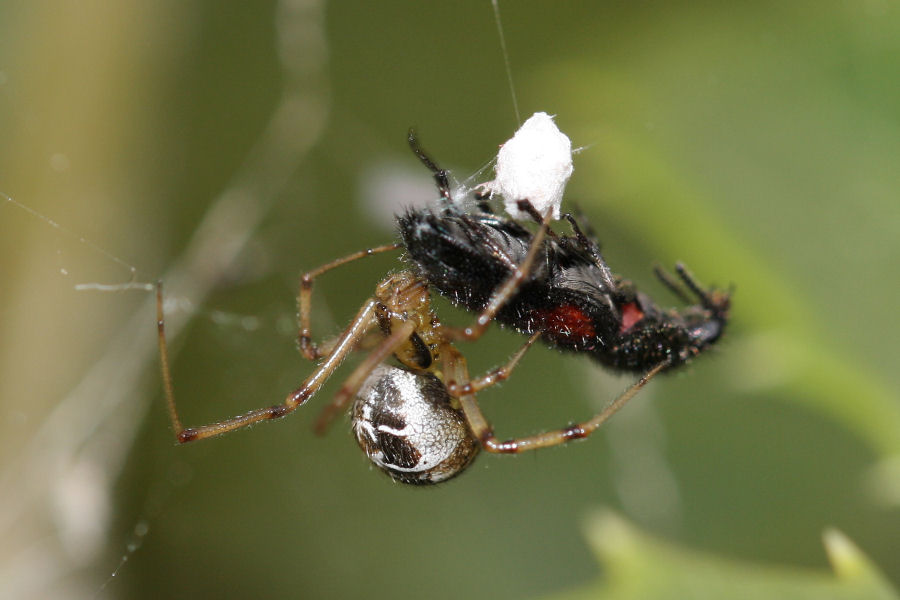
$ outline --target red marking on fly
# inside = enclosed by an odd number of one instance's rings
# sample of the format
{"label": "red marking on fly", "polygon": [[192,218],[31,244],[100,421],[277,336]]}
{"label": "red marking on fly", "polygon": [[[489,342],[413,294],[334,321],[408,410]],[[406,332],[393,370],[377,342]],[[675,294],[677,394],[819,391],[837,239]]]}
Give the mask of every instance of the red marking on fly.
{"label": "red marking on fly", "polygon": [[644,313],[635,302],[630,302],[621,306],[621,314],[622,318],[620,330],[620,334],[624,333],[633,327],[638,322],[644,318]]}
{"label": "red marking on fly", "polygon": [[596,332],[593,321],[585,311],[572,304],[555,306],[551,309],[535,311],[537,318],[541,325],[539,330],[546,331],[553,331],[560,335],[585,338],[596,337]]}

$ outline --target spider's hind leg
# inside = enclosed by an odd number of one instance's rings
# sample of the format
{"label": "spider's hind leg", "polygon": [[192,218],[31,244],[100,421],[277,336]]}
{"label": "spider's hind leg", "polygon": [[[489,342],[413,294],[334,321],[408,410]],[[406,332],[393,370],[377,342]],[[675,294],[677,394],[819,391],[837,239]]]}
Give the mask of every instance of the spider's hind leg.
{"label": "spider's hind leg", "polygon": [[377,323],[375,316],[378,302],[370,298],[360,309],[354,319],[337,340],[334,349],[303,383],[279,404],[253,410],[241,415],[206,425],[185,428],[179,416],[174,395],[174,387],[169,364],[168,347],[166,342],[162,282],[157,284],[156,294],[158,339],[161,371],[168,412],[178,443],[185,443],[216,436],[248,426],[258,422],[282,417],[292,412],[314,395],[348,355]]}
{"label": "spider's hind leg", "polygon": [[[540,225],[532,238],[527,254],[520,264],[515,265],[507,279],[493,291],[489,300],[473,325],[460,329],[446,328],[448,335],[456,339],[462,339],[472,341],[479,339],[504,305],[515,295],[521,285],[530,274],[539,253],[544,247],[544,240],[548,233],[552,210],[548,211],[540,220]],[[537,214],[530,202],[524,200],[519,202],[520,210],[528,211],[528,207]]]}

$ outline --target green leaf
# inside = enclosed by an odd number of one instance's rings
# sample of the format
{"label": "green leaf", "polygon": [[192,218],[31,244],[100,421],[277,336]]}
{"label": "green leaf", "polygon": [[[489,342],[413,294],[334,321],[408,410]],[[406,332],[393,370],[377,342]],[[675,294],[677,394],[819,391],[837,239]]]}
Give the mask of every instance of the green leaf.
{"label": "green leaf", "polygon": [[764,565],[725,559],[678,546],[643,533],[612,512],[604,511],[591,516],[586,528],[588,540],[604,572],[597,581],[579,589],[550,597],[561,600],[614,598],[618,600],[705,600],[773,600],[896,600],[900,597],[873,565],[848,538],[836,530],[827,530],[823,536],[825,548],[833,568],[833,573],[778,565]]}

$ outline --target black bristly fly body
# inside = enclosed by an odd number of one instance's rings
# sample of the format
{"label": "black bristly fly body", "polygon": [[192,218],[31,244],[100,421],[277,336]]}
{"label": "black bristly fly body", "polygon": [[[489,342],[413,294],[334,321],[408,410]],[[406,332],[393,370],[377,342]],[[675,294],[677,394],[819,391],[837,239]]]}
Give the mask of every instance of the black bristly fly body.
{"label": "black bristly fly body", "polygon": [[[657,267],[656,274],[676,296],[690,305],[681,309],[662,309],[630,281],[612,273],[602,257],[598,245],[584,233],[573,216],[565,215],[572,228],[572,234],[558,234],[549,229],[539,245],[529,269],[522,268],[537,237],[548,225],[525,202],[521,209],[528,211],[541,226],[536,234],[519,222],[496,215],[482,202],[475,211],[464,211],[451,198],[446,174],[421,150],[411,132],[409,141],[416,155],[433,171],[443,202],[441,208],[409,210],[398,218],[400,236],[414,271],[451,302],[477,314],[487,311],[498,290],[521,270],[521,279],[491,318],[528,336],[537,333],[546,344],[567,351],[582,353],[615,370],[644,373],[660,364],[664,370],[682,365],[720,339],[728,320],[731,292],[703,288],[681,263],[675,266],[678,280]],[[478,337],[470,328],[464,337]]]}

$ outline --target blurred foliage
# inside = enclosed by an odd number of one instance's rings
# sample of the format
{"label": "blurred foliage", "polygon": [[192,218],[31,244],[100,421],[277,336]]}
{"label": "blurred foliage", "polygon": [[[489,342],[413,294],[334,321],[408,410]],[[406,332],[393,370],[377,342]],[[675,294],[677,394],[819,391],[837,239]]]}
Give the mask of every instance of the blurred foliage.
{"label": "blurred foliage", "polygon": [[[669,304],[650,267],[683,259],[702,282],[735,286],[733,324],[721,346],[679,374],[656,381],[592,440],[519,458],[482,456],[465,476],[437,489],[410,491],[370,471],[343,426],[318,439],[309,427],[336,382],[290,419],[194,446],[174,447],[161,405],[156,365],[148,362],[142,388],[125,404],[153,401],[148,417],[125,445],[106,444],[127,427],[114,420],[90,428],[79,416],[70,424],[121,460],[109,483],[110,522],[96,521],[103,549],[92,553],[59,523],[60,485],[23,504],[29,511],[0,535],[0,575],[39,572],[59,597],[94,596],[131,544],[141,543],[100,597],[422,597],[552,597],[577,587],[581,597],[889,597],[900,576],[900,413],[895,274],[900,263],[900,72],[900,8],[887,0],[819,2],[616,2],[504,3],[500,6],[522,118],[538,110],[550,112],[580,151],[567,195],[592,221],[609,264]],[[87,237],[152,282],[185,255],[219,196],[250,195],[261,214],[237,214],[202,270],[216,282],[211,298],[195,298],[170,285],[174,317],[194,311],[197,318],[173,344],[175,384],[187,423],[204,422],[276,402],[310,371],[294,350],[294,300],[299,272],[390,237],[371,202],[379,176],[402,202],[406,185],[432,195],[431,180],[405,147],[406,130],[415,125],[426,149],[462,181],[484,165],[517,127],[489,1],[341,3],[285,2],[165,2],[109,6],[0,2],[0,189],[65,226],[71,236],[9,204],[0,205],[0,264],[6,279],[0,295],[0,445],[6,466],[34,443],[44,419],[98,358],[144,297],[73,292],[73,283],[130,280],[127,268],[78,239]],[[555,427],[587,416],[628,384],[581,359],[535,348],[512,380],[482,395],[484,408],[503,436]],[[382,256],[329,274],[315,290],[317,335],[338,331],[397,258]],[[310,119],[315,148],[288,166],[288,181],[246,167],[271,133],[279,144],[277,114],[289,89],[304,99],[284,109]],[[521,343],[511,333],[494,333],[464,349],[475,372],[498,364]],[[825,536],[836,577],[826,576],[820,538],[830,527],[843,531],[872,562],[851,551],[860,574],[849,577],[833,556],[843,537]],[[624,517],[592,520],[586,545],[582,523],[599,506],[610,506]],[[235,260],[227,259],[242,220],[252,223]],[[67,559],[42,565],[35,540]],[[466,317],[437,302],[442,319],[461,323]]]}
{"label": "blurred foliage", "polygon": [[897,599],[898,595],[866,557],[840,532],[829,530],[823,538],[834,571],[834,575],[816,572],[759,565],[750,565],[703,555],[642,535],[618,517],[610,513],[600,513],[589,519],[588,528],[592,547],[607,574],[603,581],[578,591],[554,596],[559,600],[616,598],[620,599],[676,599],[691,598],[695,600],[729,598],[734,600],[763,598],[832,600],[845,599]]}

